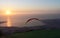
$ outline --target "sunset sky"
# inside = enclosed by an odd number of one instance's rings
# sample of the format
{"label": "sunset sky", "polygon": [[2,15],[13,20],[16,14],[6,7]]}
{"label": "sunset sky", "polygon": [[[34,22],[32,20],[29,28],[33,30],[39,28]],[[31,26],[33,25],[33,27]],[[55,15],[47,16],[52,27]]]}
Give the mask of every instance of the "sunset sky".
{"label": "sunset sky", "polygon": [[0,0],[0,12],[2,10],[3,11],[7,10],[20,11],[29,11],[38,10],[36,11],[43,10],[60,10],[60,0]]}
{"label": "sunset sky", "polygon": [[[19,25],[21,21],[21,25],[25,20],[23,19],[30,17],[28,18],[32,17],[36,17],[41,18],[39,17],[45,18],[58,18],[59,17],[60,18],[58,14],[60,13],[60,0],[0,0],[0,18],[2,19],[4,15],[4,21],[7,17],[7,23],[8,21],[7,25],[9,26],[12,25],[11,23],[12,19],[14,21],[12,22],[17,22],[17,26],[19,22]],[[51,15],[50,16],[48,15],[52,13],[56,15],[55,16]],[[43,14],[48,14],[45,16],[41,14]],[[16,18],[15,16],[16,14]],[[52,12],[53,11],[55,12]],[[19,15],[18,16],[18,14],[19,14]],[[25,16],[25,14],[26,14],[26,15]],[[30,14],[30,15],[29,16],[29,14]],[[39,15],[38,16],[38,14],[39,14]],[[2,17],[1,18],[1,16],[2,16]],[[43,17],[43,16],[44,16],[45,17]],[[9,17],[9,18],[8,19],[8,17]],[[11,18],[10,19],[10,17],[11,17]],[[10,20],[11,20],[11,21],[10,22]],[[14,24],[15,24],[16,23],[14,23]]]}

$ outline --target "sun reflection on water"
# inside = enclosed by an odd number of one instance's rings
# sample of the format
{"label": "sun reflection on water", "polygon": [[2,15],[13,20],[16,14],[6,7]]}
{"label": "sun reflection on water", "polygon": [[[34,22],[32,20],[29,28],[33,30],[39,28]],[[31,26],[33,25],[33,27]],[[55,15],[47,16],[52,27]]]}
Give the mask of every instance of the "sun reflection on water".
{"label": "sun reflection on water", "polygon": [[11,24],[11,20],[8,16],[7,21],[7,27],[11,27],[12,25]]}

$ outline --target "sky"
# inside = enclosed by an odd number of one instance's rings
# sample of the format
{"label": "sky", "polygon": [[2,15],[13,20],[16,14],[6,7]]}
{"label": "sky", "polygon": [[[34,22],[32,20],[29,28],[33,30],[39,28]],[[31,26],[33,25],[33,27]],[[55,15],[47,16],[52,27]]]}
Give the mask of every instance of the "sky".
{"label": "sky", "polygon": [[28,10],[60,10],[60,0],[0,0],[0,10],[8,10],[6,9],[15,10],[25,11]]}

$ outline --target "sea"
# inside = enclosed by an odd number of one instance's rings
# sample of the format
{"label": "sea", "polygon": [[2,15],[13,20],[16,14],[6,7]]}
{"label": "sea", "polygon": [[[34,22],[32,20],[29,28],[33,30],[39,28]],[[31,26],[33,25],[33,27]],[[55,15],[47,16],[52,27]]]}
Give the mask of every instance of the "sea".
{"label": "sea", "polygon": [[29,20],[31,21],[26,24],[24,23],[28,22],[26,21],[32,18],[36,18],[40,20],[51,19],[59,19],[60,17],[59,18],[60,14],[17,14],[8,16],[2,15],[0,13],[0,22],[5,21],[7,22],[5,23],[0,24],[0,27],[23,27],[32,26],[36,26],[41,25],[39,26],[45,25],[42,21],[34,20]]}

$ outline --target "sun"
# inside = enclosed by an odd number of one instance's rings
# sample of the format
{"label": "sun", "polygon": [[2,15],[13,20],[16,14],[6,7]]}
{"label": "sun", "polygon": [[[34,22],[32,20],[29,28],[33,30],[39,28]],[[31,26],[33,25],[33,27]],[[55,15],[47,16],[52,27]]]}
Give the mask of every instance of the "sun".
{"label": "sun", "polygon": [[10,10],[6,10],[6,15],[11,15],[11,11]]}

